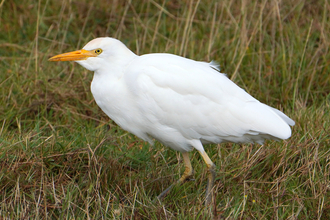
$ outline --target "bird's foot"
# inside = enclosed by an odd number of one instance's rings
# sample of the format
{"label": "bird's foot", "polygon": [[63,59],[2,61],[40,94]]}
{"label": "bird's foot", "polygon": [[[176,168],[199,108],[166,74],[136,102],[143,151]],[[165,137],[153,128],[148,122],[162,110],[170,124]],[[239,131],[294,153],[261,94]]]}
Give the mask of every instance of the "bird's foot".
{"label": "bird's foot", "polygon": [[192,179],[193,174],[193,171],[189,157],[189,153],[188,152],[184,152],[182,153],[185,166],[185,170],[183,174],[180,179],[171,185],[162,192],[157,198],[159,201],[166,196],[173,187],[175,185],[179,183],[183,183],[188,180],[193,180],[195,179]]}
{"label": "bird's foot", "polygon": [[157,199],[161,201],[169,192],[173,187],[173,186],[177,184],[178,183],[173,183],[175,184],[172,184],[167,188],[159,195],[158,194]]}
{"label": "bird's foot", "polygon": [[209,168],[208,171],[208,180],[206,190],[205,205],[208,206],[212,202],[213,192],[215,177],[216,173],[215,171],[215,167],[213,163]]}
{"label": "bird's foot", "polygon": [[190,175],[186,176],[182,176],[177,182],[172,184],[161,193],[157,196],[157,198],[160,202],[164,197],[166,197],[169,192],[175,185],[186,182],[187,181],[195,181],[195,179]]}

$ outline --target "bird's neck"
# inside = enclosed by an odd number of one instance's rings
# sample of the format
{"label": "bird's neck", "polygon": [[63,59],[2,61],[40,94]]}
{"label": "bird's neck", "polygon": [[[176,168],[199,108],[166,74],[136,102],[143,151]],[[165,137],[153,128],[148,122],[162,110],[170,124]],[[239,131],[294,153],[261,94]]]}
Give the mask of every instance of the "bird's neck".
{"label": "bird's neck", "polygon": [[106,78],[121,78],[125,72],[125,70],[130,64],[134,59],[138,57],[137,55],[130,51],[128,51],[132,53],[127,53],[120,56],[116,56],[110,57],[109,58],[108,62],[99,69],[94,72],[96,78],[98,76],[102,78],[106,76]]}

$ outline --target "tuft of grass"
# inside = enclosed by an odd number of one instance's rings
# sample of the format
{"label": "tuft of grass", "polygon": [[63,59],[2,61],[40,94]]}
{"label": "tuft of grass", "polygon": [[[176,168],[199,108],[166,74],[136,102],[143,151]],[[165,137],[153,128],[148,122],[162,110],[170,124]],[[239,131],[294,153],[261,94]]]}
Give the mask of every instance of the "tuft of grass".
{"label": "tuft of grass", "polygon": [[[129,1],[51,1],[14,0],[0,2],[0,69],[0,216],[5,219],[239,219],[330,219],[330,175],[329,100],[330,85],[329,62],[330,6],[328,1],[239,1],[161,1],[155,0]],[[137,54],[160,52],[173,53],[197,60],[209,61],[214,60],[220,63],[222,72],[259,100],[282,110],[296,121],[291,139],[280,142],[268,141],[264,146],[228,144],[206,146],[206,150],[217,167],[215,202],[208,210],[203,205],[206,181],[205,166],[197,152],[191,152],[195,180],[176,186],[161,203],[154,200],[158,194],[176,180],[183,171],[181,155],[158,143],[153,147],[119,128],[95,104],[89,88],[92,74],[78,65],[70,63],[50,63],[46,61],[52,55],[80,48],[91,39],[102,36],[111,36],[119,39]]]}

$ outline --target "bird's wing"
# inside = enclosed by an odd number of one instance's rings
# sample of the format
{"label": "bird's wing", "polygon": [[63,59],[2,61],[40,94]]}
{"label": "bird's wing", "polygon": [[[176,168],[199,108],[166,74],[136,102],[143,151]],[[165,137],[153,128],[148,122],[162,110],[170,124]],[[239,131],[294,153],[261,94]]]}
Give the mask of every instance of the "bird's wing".
{"label": "bird's wing", "polygon": [[220,142],[224,141],[243,142],[261,142],[266,138],[272,137],[276,138],[285,139],[291,136],[291,130],[288,125],[294,122],[281,112],[266,105],[261,103],[231,81],[223,74],[214,69],[218,67],[213,63],[199,62],[173,55],[167,54],[148,54],[140,57],[129,65],[125,73],[125,78],[128,86],[136,100],[138,107],[147,127],[145,128],[149,134],[157,133],[167,129],[172,129],[189,139],[199,139],[208,142]]}

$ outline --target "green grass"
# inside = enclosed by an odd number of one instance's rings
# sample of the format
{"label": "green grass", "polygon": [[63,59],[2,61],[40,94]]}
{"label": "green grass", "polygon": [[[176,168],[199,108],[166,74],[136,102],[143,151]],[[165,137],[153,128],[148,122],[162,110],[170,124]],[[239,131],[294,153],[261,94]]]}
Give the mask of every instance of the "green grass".
{"label": "green grass", "polygon": [[[230,1],[156,1],[152,0],[132,1],[20,1],[0,1],[0,184],[0,219],[237,219],[330,219],[330,135],[329,95],[330,89],[329,60],[330,25],[329,2],[324,0],[316,1]],[[98,107],[94,101],[89,87],[93,74],[76,64],[47,62],[49,56],[80,48],[91,39],[102,36],[110,36],[120,39],[133,51],[139,54],[158,52],[174,53],[197,60],[216,61],[220,63],[222,72],[259,100],[282,110],[296,121],[291,139],[279,142],[267,141],[264,146],[228,144],[206,146],[206,150],[217,167],[215,202],[208,211],[203,204],[206,181],[206,167],[196,151],[191,152],[195,180],[175,187],[161,203],[153,201],[160,192],[178,179],[184,168],[180,154],[158,143],[151,146],[115,125]]]}

